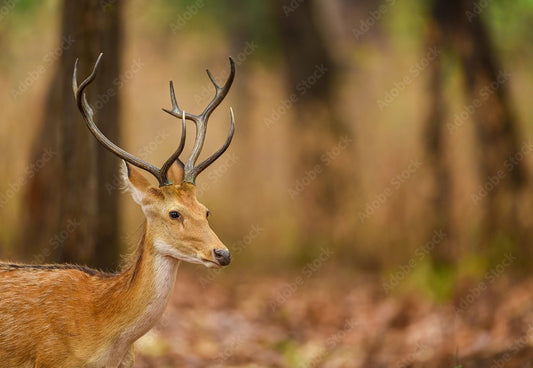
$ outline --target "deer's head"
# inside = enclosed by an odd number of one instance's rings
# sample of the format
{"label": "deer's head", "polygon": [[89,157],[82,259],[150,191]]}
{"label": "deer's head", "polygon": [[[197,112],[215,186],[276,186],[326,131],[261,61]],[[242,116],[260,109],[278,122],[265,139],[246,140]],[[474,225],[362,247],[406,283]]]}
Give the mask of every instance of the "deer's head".
{"label": "deer's head", "polygon": [[[207,74],[215,87],[216,92],[214,98],[200,115],[194,115],[183,111],[179,108],[176,100],[172,82],[170,82],[170,91],[172,106],[171,110],[162,109],[181,120],[182,134],[177,149],[159,168],[134,156],[117,146],[104,136],[93,121],[93,111],[87,101],[84,89],[96,78],[96,73],[102,54],[100,54],[91,74],[78,87],[77,80],[77,61],[74,69],[73,88],[77,104],[89,130],[103,146],[124,160],[123,177],[134,199],[141,207],[147,221],[147,236],[150,236],[156,251],[163,255],[190,262],[203,264],[209,267],[217,267],[229,265],[231,258],[230,253],[208,224],[209,210],[197,200],[195,182],[197,175],[210,165],[225,152],[231,142],[234,131],[234,117],[231,109],[231,127],[225,143],[219,150],[200,163],[196,164],[204,143],[208,119],[212,112],[222,101],[229,91],[235,75],[235,64],[230,57],[231,72],[224,86],[220,87],[208,69]],[[196,128],[196,139],[190,156],[184,164],[179,158],[185,145],[186,127],[186,120],[194,121]],[[152,174],[158,180],[158,185],[152,185],[134,166]]]}

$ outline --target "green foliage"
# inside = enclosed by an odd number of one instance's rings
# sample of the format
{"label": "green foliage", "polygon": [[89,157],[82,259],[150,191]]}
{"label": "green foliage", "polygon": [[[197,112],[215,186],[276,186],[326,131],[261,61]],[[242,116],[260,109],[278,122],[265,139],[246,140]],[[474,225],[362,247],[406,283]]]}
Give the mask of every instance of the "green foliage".
{"label": "green foliage", "polygon": [[0,0],[0,22],[5,18],[9,17],[13,18],[18,22],[31,21],[36,14],[37,11],[44,5],[49,5],[51,1],[24,0]]}
{"label": "green foliage", "polygon": [[31,14],[35,11],[42,5],[43,1],[33,0],[0,0],[0,8],[8,8],[12,9],[15,14],[20,15],[27,15]]}
{"label": "green foliage", "polygon": [[533,0],[521,0],[517,1],[490,1],[486,9],[480,8],[480,14],[489,23],[489,27],[496,44],[501,51],[510,58],[518,56],[523,58],[527,55],[531,55],[533,42]]}
{"label": "green foliage", "polygon": [[[506,58],[512,59],[518,56],[524,58],[533,52],[533,0],[505,1],[491,1],[485,0],[479,2],[478,6],[472,8],[467,15],[472,18],[481,17],[488,23],[489,29],[496,45]],[[413,36],[424,32],[426,26],[429,8],[433,1],[424,0],[387,1],[385,6],[381,21],[393,44],[401,48],[418,47],[423,38]]]}
{"label": "green foliage", "polygon": [[254,42],[260,46],[257,50],[257,55],[263,59],[278,49],[278,39],[274,16],[273,3],[259,0],[251,0],[244,2],[238,2],[234,0],[223,2],[210,0],[160,0],[152,3],[151,10],[150,8],[152,24],[157,27],[165,27],[173,22],[180,25],[179,31],[205,33],[206,31],[218,33],[226,33],[236,48],[241,48],[248,42]]}
{"label": "green foliage", "polygon": [[420,42],[424,39],[421,37],[413,37],[413,35],[418,35],[423,34],[426,23],[427,10],[430,3],[428,1],[412,0],[397,1],[397,0],[385,2],[386,6],[384,9],[382,23],[385,30],[393,45],[400,48],[412,48],[415,53],[420,49]]}
{"label": "green foliage", "polygon": [[484,273],[490,268],[488,257],[484,256],[480,256],[480,252],[472,252],[461,257],[459,261],[458,260],[457,271],[458,279],[473,279],[478,280],[482,278]]}
{"label": "green foliage", "polygon": [[449,301],[453,294],[456,285],[457,275],[454,265],[442,263],[438,264],[425,259],[419,266],[415,268],[410,278],[411,285],[420,290],[433,299],[439,302],[445,302]]}

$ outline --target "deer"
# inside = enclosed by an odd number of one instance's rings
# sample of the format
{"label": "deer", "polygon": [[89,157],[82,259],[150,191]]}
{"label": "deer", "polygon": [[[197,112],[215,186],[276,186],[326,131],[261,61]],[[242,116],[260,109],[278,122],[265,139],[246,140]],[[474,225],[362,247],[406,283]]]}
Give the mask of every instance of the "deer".
{"label": "deer", "polygon": [[[143,233],[130,262],[115,273],[107,273],[83,266],[68,264],[51,264],[41,265],[0,263],[0,367],[68,368],[121,368],[132,367],[134,363],[133,343],[153,327],[163,314],[172,293],[178,268],[182,261],[199,264],[212,268],[221,268],[231,263],[231,253],[211,228],[208,222],[209,210],[196,199],[196,177],[226,151],[233,139],[235,123],[233,111],[230,106],[230,130],[224,143],[216,152],[197,164],[205,139],[208,119],[227,94],[235,77],[235,63],[230,56],[230,75],[221,87],[207,68],[207,74],[215,88],[215,95],[201,114],[195,115],[181,110],[177,102],[172,81],[170,81],[170,93],[172,108],[163,110],[181,121],[181,136],[178,146],[160,168],[133,155],[116,145],[103,135],[94,121],[94,113],[87,99],[85,90],[95,79],[102,56],[100,53],[89,76],[78,85],[77,81],[78,59],[75,63],[72,83],[75,101],[88,129],[100,144],[122,160],[121,173],[127,189],[144,214]],[[185,163],[180,158],[186,139],[186,120],[192,121],[196,127],[196,134],[191,153]],[[157,185],[152,184],[144,175],[143,170],[157,178]]]}

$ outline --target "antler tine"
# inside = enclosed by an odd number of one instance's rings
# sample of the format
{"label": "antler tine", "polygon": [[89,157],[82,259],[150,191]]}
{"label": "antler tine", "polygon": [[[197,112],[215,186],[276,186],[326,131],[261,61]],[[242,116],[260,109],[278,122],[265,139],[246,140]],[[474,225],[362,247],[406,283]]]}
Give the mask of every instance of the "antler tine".
{"label": "antler tine", "polygon": [[[230,73],[222,88],[219,86],[209,69],[206,69],[208,76],[215,88],[215,96],[202,113],[197,123],[197,131],[195,143],[191,155],[185,165],[185,180],[194,183],[196,176],[219,157],[227,148],[226,144],[213,155],[201,163],[198,167],[194,167],[202,149],[205,139],[208,119],[216,107],[220,104],[227,94],[233,82],[235,74],[235,64],[232,58],[230,56]],[[233,135],[234,127],[233,113],[231,112],[232,120],[229,138],[226,143],[229,144]]]}
{"label": "antler tine", "polygon": [[219,157],[227,148],[232,138],[234,130],[234,123],[233,112],[231,112],[232,119],[230,133],[224,146],[207,159],[195,167],[196,162],[202,149],[205,139],[208,119],[216,107],[220,104],[227,94],[233,82],[235,74],[235,64],[232,58],[229,58],[231,69],[228,78],[222,87],[217,83],[211,72],[207,69],[208,76],[215,88],[215,95],[211,101],[200,115],[196,115],[184,112],[180,109],[176,99],[172,80],[170,83],[170,94],[172,105],[172,109],[162,109],[166,112],[176,117],[189,120],[194,122],[196,126],[196,135],[194,145],[191,153],[184,166],[184,180],[194,184],[196,176]]}
{"label": "antler tine", "polygon": [[202,113],[201,115],[206,121],[214,109],[220,104],[227,94],[233,82],[235,75],[235,63],[231,57],[229,57],[230,65],[230,74],[223,87],[220,87],[209,70],[206,69],[208,76],[215,87],[216,92],[215,96]]}
{"label": "antler tine", "polygon": [[226,151],[230,144],[232,140],[234,133],[234,116],[232,108],[230,106],[230,111],[231,121],[230,130],[227,138],[223,146],[219,148],[216,152],[203,161],[198,165],[190,172],[185,173],[184,181],[194,182],[197,175],[199,174],[206,168],[210,165],[217,159]]}
{"label": "antler tine", "polygon": [[[208,76],[213,84],[214,84],[217,89],[220,89],[221,88],[216,81],[214,77],[208,68],[207,70],[206,68],[206,71],[208,75]],[[231,58],[230,59],[231,61]]]}
{"label": "antler tine", "polygon": [[161,109],[164,111],[172,115],[181,119],[183,116],[187,119],[197,123],[197,121],[200,117],[192,114],[186,113],[180,109],[175,96],[175,93],[173,85],[173,81],[169,81],[170,89],[170,93],[172,105],[172,109],[170,110],[163,108]]}
{"label": "antler tine", "polygon": [[171,163],[175,161],[183,149],[185,138],[185,133],[184,122],[182,125],[182,137],[179,147],[163,166],[164,170],[158,168],[154,165],[134,156],[116,145],[107,138],[99,129],[93,120],[94,113],[87,100],[84,90],[95,79],[98,67],[104,53],[101,53],[96,62],[90,75],[78,86],[77,81],[77,70],[78,60],[76,60],[74,68],[72,84],[76,102],[79,109],[89,130],[98,141],[102,145],[111,152],[133,165],[142,169],[152,174],[158,181],[160,186],[170,185],[171,184],[167,177],[167,173]]}
{"label": "antler tine", "polygon": [[171,166],[175,161],[183,168],[184,166],[183,162],[179,158],[179,157],[183,150],[185,145],[186,135],[186,129],[185,116],[183,113],[182,120],[182,133],[179,145],[177,149],[165,162],[161,168],[161,174],[165,177],[167,177],[167,173]]}

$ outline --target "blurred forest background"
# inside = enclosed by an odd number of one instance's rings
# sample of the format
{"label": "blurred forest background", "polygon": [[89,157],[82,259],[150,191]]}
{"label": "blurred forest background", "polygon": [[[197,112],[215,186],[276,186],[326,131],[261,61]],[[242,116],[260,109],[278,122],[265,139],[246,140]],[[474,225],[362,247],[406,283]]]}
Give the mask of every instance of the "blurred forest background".
{"label": "blurred forest background", "polygon": [[[177,147],[180,123],[160,109],[171,107],[167,81],[174,80],[178,100],[185,111],[200,112],[215,93],[203,69],[209,68],[220,82],[229,72],[228,55],[236,59],[237,75],[231,92],[211,119],[205,156],[222,144],[229,125],[228,105],[236,112],[236,135],[228,152],[198,178],[199,200],[212,210],[211,225],[233,254],[232,266],[219,272],[185,264],[178,277],[176,297],[155,333],[141,343],[138,366],[362,366],[487,366],[501,362],[521,366],[533,360],[529,340],[533,318],[530,273],[533,262],[532,114],[533,1],[448,0],[327,0],[223,1],[194,0],[118,1],[0,0],[0,118],[2,151],[0,189],[0,254],[3,259],[31,262],[74,262],[109,270],[116,269],[141,236],[142,214],[127,194],[121,194],[117,158],[98,146],[84,125],[73,101],[71,82],[74,60],[80,58],[80,76],[87,75],[101,50],[105,54],[98,79],[89,94],[101,130],[124,149],[158,165]],[[176,324],[173,313],[187,320]]]}

